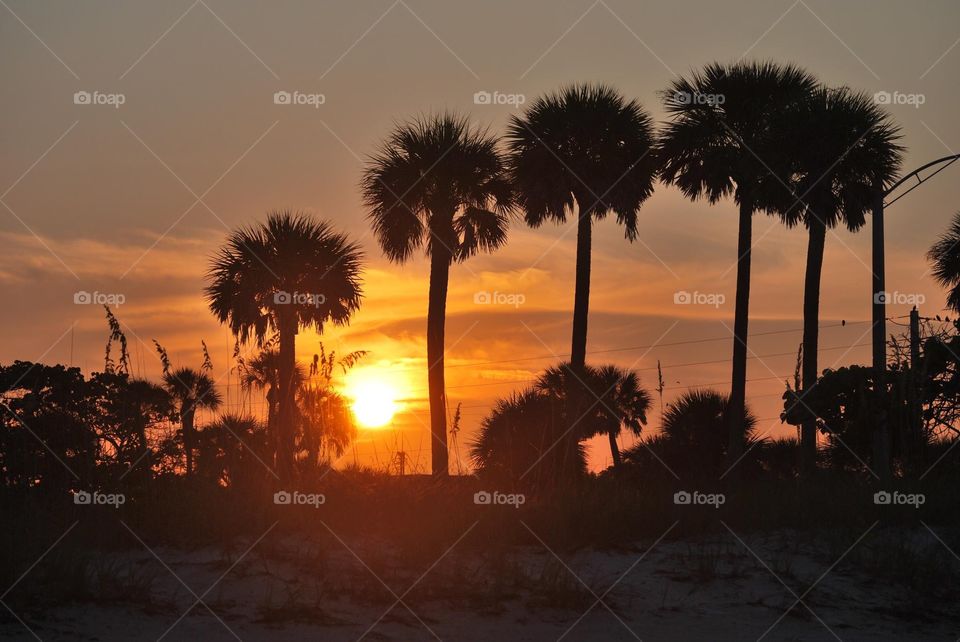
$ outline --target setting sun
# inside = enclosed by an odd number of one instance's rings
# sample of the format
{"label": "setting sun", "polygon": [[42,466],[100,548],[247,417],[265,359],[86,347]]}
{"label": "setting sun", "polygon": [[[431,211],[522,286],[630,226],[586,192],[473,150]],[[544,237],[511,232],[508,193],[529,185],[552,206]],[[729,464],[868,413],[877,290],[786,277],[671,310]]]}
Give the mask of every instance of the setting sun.
{"label": "setting sun", "polygon": [[378,428],[387,424],[393,417],[397,409],[396,392],[392,387],[382,381],[368,380],[352,386],[350,393],[354,400],[352,407],[354,413],[361,426],[369,428]]}

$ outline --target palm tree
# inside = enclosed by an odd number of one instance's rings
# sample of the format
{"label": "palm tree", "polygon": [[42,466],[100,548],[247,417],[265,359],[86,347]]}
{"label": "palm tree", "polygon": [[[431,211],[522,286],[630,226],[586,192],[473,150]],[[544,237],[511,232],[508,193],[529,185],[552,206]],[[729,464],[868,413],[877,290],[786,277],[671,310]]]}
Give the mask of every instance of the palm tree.
{"label": "palm tree", "polygon": [[481,423],[478,435],[470,445],[470,455],[479,473],[499,478],[508,483],[518,483],[548,490],[582,477],[586,472],[586,455],[578,435],[571,433],[569,426],[568,409],[562,399],[533,387],[504,399],[498,400],[490,414]]}
{"label": "palm tree", "polygon": [[608,436],[614,468],[619,468],[622,462],[617,440],[624,427],[638,437],[647,421],[646,412],[650,409],[651,399],[649,393],[640,386],[639,376],[634,372],[624,370],[613,365],[606,365],[598,367],[585,366],[582,374],[574,376],[571,363],[548,368],[537,380],[534,387],[541,392],[563,400],[573,390],[582,397],[571,405],[575,408],[587,408],[582,417],[579,413],[573,420],[581,419],[584,428],[576,433],[579,440],[602,434]]}
{"label": "palm tree", "polygon": [[[808,238],[803,309],[802,396],[807,394],[816,383],[819,374],[817,361],[820,285],[827,230],[841,224],[851,231],[856,231],[865,224],[865,213],[873,208],[878,192],[898,174],[903,149],[895,143],[899,138],[899,130],[870,96],[844,88],[836,89],[821,87],[810,93],[786,123],[795,137],[786,144],[795,154],[790,178],[799,201],[781,215],[787,226],[804,225],[808,231]],[[809,412],[801,427],[801,460],[804,471],[812,470],[816,460],[816,418]]]}
{"label": "palm tree", "polygon": [[[240,381],[242,387],[248,390],[255,389],[264,392],[267,404],[267,418],[266,429],[274,448],[274,453],[278,452],[277,430],[278,400],[280,360],[278,351],[272,348],[263,350],[249,362],[243,363]],[[295,366],[293,386],[296,391],[300,389],[305,377],[302,367],[298,362]]]}
{"label": "palm tree", "polygon": [[[670,469],[682,471],[681,477],[712,477],[723,476],[725,466],[729,472],[729,464],[724,464],[729,444],[727,436],[731,406],[730,396],[708,389],[695,389],[684,393],[668,406],[662,420],[661,432],[653,439],[637,445],[623,454],[629,462],[650,465],[652,470],[658,470],[664,461],[650,462],[650,448],[662,460],[666,461]],[[744,441],[751,445],[758,441],[755,436],[756,418],[745,406],[739,419],[744,428]],[[757,461],[755,457],[750,460],[750,467],[755,468]]]}
{"label": "palm tree", "polygon": [[538,227],[549,219],[558,224],[566,222],[568,214],[577,218],[576,273],[571,355],[571,364],[576,372],[585,367],[591,264],[592,225],[612,212],[624,227],[626,238],[632,242],[637,236],[637,214],[641,205],[652,193],[656,166],[651,150],[654,140],[652,119],[637,101],[627,101],[614,89],[601,85],[574,85],[535,100],[522,117],[512,116],[508,131],[511,175],[528,225]]}
{"label": "palm tree", "polygon": [[222,403],[221,395],[216,389],[214,381],[204,372],[184,367],[167,372],[163,377],[164,385],[176,405],[176,411],[180,421],[185,453],[186,475],[191,476],[193,472],[193,453],[196,441],[195,422],[195,414],[198,409],[216,410]]}
{"label": "palm tree", "polygon": [[932,273],[938,284],[949,289],[947,300],[947,308],[956,312],[960,312],[960,211],[953,218],[949,228],[929,250],[927,256],[932,265]]}
{"label": "palm tree", "polygon": [[466,119],[452,114],[424,117],[397,127],[367,164],[360,184],[374,232],[382,250],[390,261],[403,264],[421,247],[431,259],[427,323],[427,353],[432,442],[432,470],[434,475],[448,475],[448,464],[444,378],[444,338],[446,301],[450,267],[453,262],[461,262],[481,251],[493,251],[505,243],[509,212],[513,203],[512,193],[496,138],[479,129],[472,128]]}
{"label": "palm tree", "polygon": [[816,87],[816,79],[796,66],[767,63],[737,63],[729,66],[714,63],[689,78],[677,78],[663,94],[669,120],[660,135],[658,149],[662,181],[676,186],[691,200],[705,198],[712,204],[731,194],[739,207],[738,250],[732,369],[731,402],[728,455],[734,461],[744,448],[744,426],[739,423],[745,401],[747,346],[753,213],[782,211],[792,203],[787,185],[789,151],[783,143],[784,135],[776,126],[783,123],[778,114],[792,111],[795,104]]}
{"label": "palm tree", "polygon": [[153,461],[147,435],[147,429],[151,423],[160,417],[168,417],[171,409],[171,396],[165,388],[145,379],[134,378],[128,380],[124,394],[130,422],[137,436],[139,453],[134,465],[142,468],[144,476],[149,477]]}
{"label": "palm tree", "polygon": [[359,307],[361,298],[361,253],[359,247],[341,234],[335,233],[327,223],[316,221],[303,214],[284,211],[269,213],[265,223],[234,232],[213,260],[208,274],[209,284],[205,291],[210,308],[221,323],[227,323],[242,344],[254,339],[262,348],[269,332],[275,333],[279,341],[277,434],[278,438],[277,467],[280,478],[286,482],[294,475],[295,399],[295,340],[300,328],[314,328],[321,334],[326,322],[344,326]]}

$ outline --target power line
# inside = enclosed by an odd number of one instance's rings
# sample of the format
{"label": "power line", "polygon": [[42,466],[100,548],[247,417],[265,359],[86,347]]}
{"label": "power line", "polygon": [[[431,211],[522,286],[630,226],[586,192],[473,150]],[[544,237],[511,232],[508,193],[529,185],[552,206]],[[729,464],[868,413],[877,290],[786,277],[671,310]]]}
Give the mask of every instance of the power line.
{"label": "power line", "polygon": [[[522,379],[517,380],[464,384],[453,386],[448,386],[447,389],[455,389],[471,387],[480,387],[496,385],[502,385],[514,383],[528,383],[536,381],[535,379]],[[718,360],[692,362],[670,365],[662,365],[661,369],[675,368],[722,363],[726,363],[730,359],[720,359]],[[818,353],[823,352],[844,349],[851,349],[871,345],[870,341],[857,344],[827,347],[818,349]],[[798,351],[792,351],[788,352],[773,353],[747,356],[748,359],[758,359],[788,356],[795,356]],[[646,371],[657,370],[657,366],[634,369],[637,371]],[[699,384],[702,385],[720,385],[718,384]],[[672,388],[664,388],[664,390],[668,390]]]}
{"label": "power line", "polygon": [[[719,337],[641,345],[590,351],[590,355],[646,349],[661,347],[668,347],[722,341],[729,341],[733,335]],[[473,367],[496,364],[549,359],[554,359],[560,357],[568,357],[569,353],[534,356],[509,359],[475,362],[462,364],[446,365],[445,370],[467,367]],[[761,332],[748,334],[748,338],[753,337],[766,336],[791,333],[802,332],[803,328],[798,328]],[[872,322],[864,320],[822,325],[818,327],[821,329],[866,324]]]}

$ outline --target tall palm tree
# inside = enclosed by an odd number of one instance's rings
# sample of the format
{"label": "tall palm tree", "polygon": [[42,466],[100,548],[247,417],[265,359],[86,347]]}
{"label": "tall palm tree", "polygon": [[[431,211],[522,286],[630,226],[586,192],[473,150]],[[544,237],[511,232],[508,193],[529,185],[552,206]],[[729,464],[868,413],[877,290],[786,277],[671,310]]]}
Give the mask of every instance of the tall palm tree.
{"label": "tall palm tree", "polygon": [[570,363],[549,368],[539,377],[534,385],[538,391],[564,400],[573,390],[582,397],[572,405],[577,408],[588,409],[579,414],[584,428],[575,433],[580,440],[598,435],[608,436],[614,468],[619,468],[622,462],[617,440],[624,427],[638,437],[647,421],[646,414],[651,404],[651,396],[640,384],[639,376],[634,372],[625,370],[613,365],[596,367],[586,366],[582,373],[575,376]]}
{"label": "tall palm tree", "polygon": [[663,94],[669,119],[660,135],[658,148],[662,181],[676,186],[691,200],[705,198],[712,204],[731,194],[739,207],[738,252],[733,345],[730,425],[728,456],[735,461],[744,448],[744,428],[742,422],[745,394],[753,213],[757,211],[772,213],[785,210],[792,202],[789,188],[787,163],[790,152],[783,144],[784,136],[778,114],[792,111],[795,104],[816,87],[816,78],[796,66],[767,63],[710,64],[701,72],[675,80]]}
{"label": "tall palm tree", "polygon": [[277,431],[278,437],[277,468],[281,480],[288,481],[294,475],[295,401],[295,340],[300,328],[314,328],[321,334],[325,324],[346,325],[361,302],[361,250],[344,235],[335,233],[329,225],[299,213],[283,211],[268,214],[266,223],[233,232],[212,262],[205,292],[210,308],[221,323],[227,323],[242,344],[254,339],[262,348],[270,331],[279,338],[279,377]]}
{"label": "tall palm tree", "polygon": [[427,323],[427,353],[432,442],[432,473],[440,476],[448,474],[448,461],[444,380],[444,346],[445,312],[450,267],[453,262],[461,262],[481,251],[493,251],[504,243],[513,196],[496,138],[470,126],[467,119],[452,114],[420,118],[397,127],[367,164],[360,184],[374,232],[384,254],[393,262],[404,263],[421,247],[430,258],[430,274]]}
{"label": "tall palm tree", "polygon": [[947,308],[956,312],[960,312],[960,211],[954,216],[948,229],[930,249],[926,256],[932,265],[932,274],[940,285],[949,289],[947,301]]}
{"label": "tall palm tree", "polygon": [[626,239],[633,241],[637,235],[637,213],[642,203],[652,194],[656,165],[651,150],[654,140],[652,119],[636,100],[628,101],[612,88],[601,85],[574,85],[535,100],[522,116],[512,116],[508,129],[511,173],[517,192],[518,204],[523,208],[528,226],[538,227],[548,220],[559,224],[566,222],[568,214],[577,218],[576,273],[571,355],[570,363],[576,372],[585,367],[591,264],[592,229],[594,220],[600,221],[612,212],[625,230]]}
{"label": "tall palm tree", "polygon": [[[794,153],[791,180],[799,201],[781,215],[787,226],[804,225],[808,232],[803,311],[802,378],[801,396],[807,394],[816,383],[819,374],[817,361],[820,285],[827,230],[841,224],[853,232],[864,226],[866,213],[873,208],[878,191],[897,176],[903,149],[895,142],[900,138],[899,129],[870,96],[843,88],[835,89],[820,87],[810,93],[786,123],[794,138],[786,144]],[[801,461],[804,471],[812,470],[816,460],[816,418],[808,412],[801,429]]]}
{"label": "tall palm tree", "polygon": [[198,409],[214,410],[220,407],[222,399],[211,377],[204,372],[185,367],[169,371],[163,376],[164,386],[176,404],[176,411],[180,421],[185,453],[186,475],[191,476],[193,472],[193,456],[196,443],[195,414]]}

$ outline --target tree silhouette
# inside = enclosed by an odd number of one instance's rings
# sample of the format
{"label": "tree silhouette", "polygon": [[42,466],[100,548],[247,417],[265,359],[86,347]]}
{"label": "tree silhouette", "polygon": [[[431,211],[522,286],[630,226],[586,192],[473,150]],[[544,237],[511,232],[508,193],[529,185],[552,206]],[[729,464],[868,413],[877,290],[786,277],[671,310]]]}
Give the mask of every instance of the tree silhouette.
{"label": "tree silhouette", "polygon": [[432,471],[434,475],[448,475],[448,459],[444,378],[444,348],[445,314],[450,267],[453,262],[461,262],[481,251],[491,252],[505,243],[509,213],[514,200],[496,138],[479,129],[472,128],[465,118],[451,114],[420,118],[397,127],[367,164],[361,183],[364,200],[375,235],[386,258],[397,263],[404,263],[421,247],[430,258],[430,274],[427,327],[427,353],[432,442]]}
{"label": "tree silhouette", "polygon": [[[896,144],[900,131],[869,95],[844,88],[836,89],[821,87],[809,94],[785,120],[785,127],[792,136],[785,146],[793,151],[791,182],[800,200],[781,215],[787,226],[804,225],[808,231],[808,239],[803,306],[802,395],[807,394],[816,384],[819,373],[817,363],[820,285],[827,230],[841,224],[853,232],[864,225],[866,212],[872,209],[883,187],[896,177],[900,164],[902,148]],[[811,470],[816,461],[816,419],[811,415],[803,422],[801,430],[801,459],[804,470]]]}
{"label": "tree silhouette", "polygon": [[193,472],[193,461],[196,444],[195,417],[197,409],[217,410],[222,402],[222,397],[216,389],[214,381],[204,372],[183,367],[169,371],[163,378],[165,387],[176,405],[176,411],[180,421],[185,455],[186,475],[191,476]]}
{"label": "tree silhouette", "polygon": [[361,304],[361,251],[342,234],[335,233],[328,224],[298,213],[285,211],[269,213],[265,223],[233,232],[213,260],[208,275],[209,284],[205,291],[210,308],[221,323],[226,323],[242,344],[254,339],[261,348],[268,338],[268,332],[276,333],[279,341],[278,436],[277,468],[281,479],[286,482],[294,475],[295,403],[295,340],[300,328],[314,328],[321,334],[326,323],[345,325]]}
{"label": "tree silhouette", "polygon": [[634,372],[624,370],[613,365],[606,365],[598,367],[586,366],[581,374],[575,375],[570,363],[548,368],[538,379],[534,388],[559,399],[568,399],[571,394],[580,395],[580,399],[575,400],[571,407],[583,409],[574,420],[581,424],[575,433],[580,440],[599,435],[608,436],[614,468],[622,465],[617,439],[624,427],[638,437],[647,419],[646,414],[651,404],[651,398],[648,392],[641,387],[638,375]]}
{"label": "tree silhouette", "polygon": [[745,394],[753,212],[783,212],[793,203],[788,185],[789,150],[785,144],[784,125],[789,126],[778,114],[793,112],[797,103],[816,87],[816,79],[796,66],[765,63],[709,64],[702,72],[674,80],[663,95],[669,119],[658,139],[662,181],[677,186],[690,200],[705,198],[712,204],[731,194],[739,208],[737,276],[733,347],[731,401],[728,454],[733,461],[744,450],[744,427],[738,423],[744,406]]}
{"label": "tree silhouette", "polygon": [[656,165],[651,149],[654,140],[652,119],[637,101],[628,101],[612,88],[602,85],[574,85],[537,99],[522,116],[512,116],[507,136],[511,154],[509,167],[528,226],[537,227],[549,220],[559,224],[566,222],[568,214],[577,218],[576,276],[571,356],[573,370],[582,370],[585,366],[591,266],[592,225],[612,212],[623,226],[628,241],[637,238],[637,214],[641,204],[652,194]]}
{"label": "tree silhouette", "polygon": [[948,229],[928,251],[927,257],[931,264],[931,271],[938,284],[949,289],[946,305],[947,308],[956,312],[960,312],[960,211],[954,216]]}
{"label": "tree silhouette", "polygon": [[[269,348],[263,350],[255,357],[248,362],[244,362],[241,367],[240,384],[247,389],[256,389],[264,393],[267,403],[267,418],[266,429],[275,456],[279,449],[277,422],[278,414],[280,378],[280,359],[278,350]],[[304,380],[305,376],[302,366],[298,363],[294,367],[293,384],[295,390],[299,390]]]}

